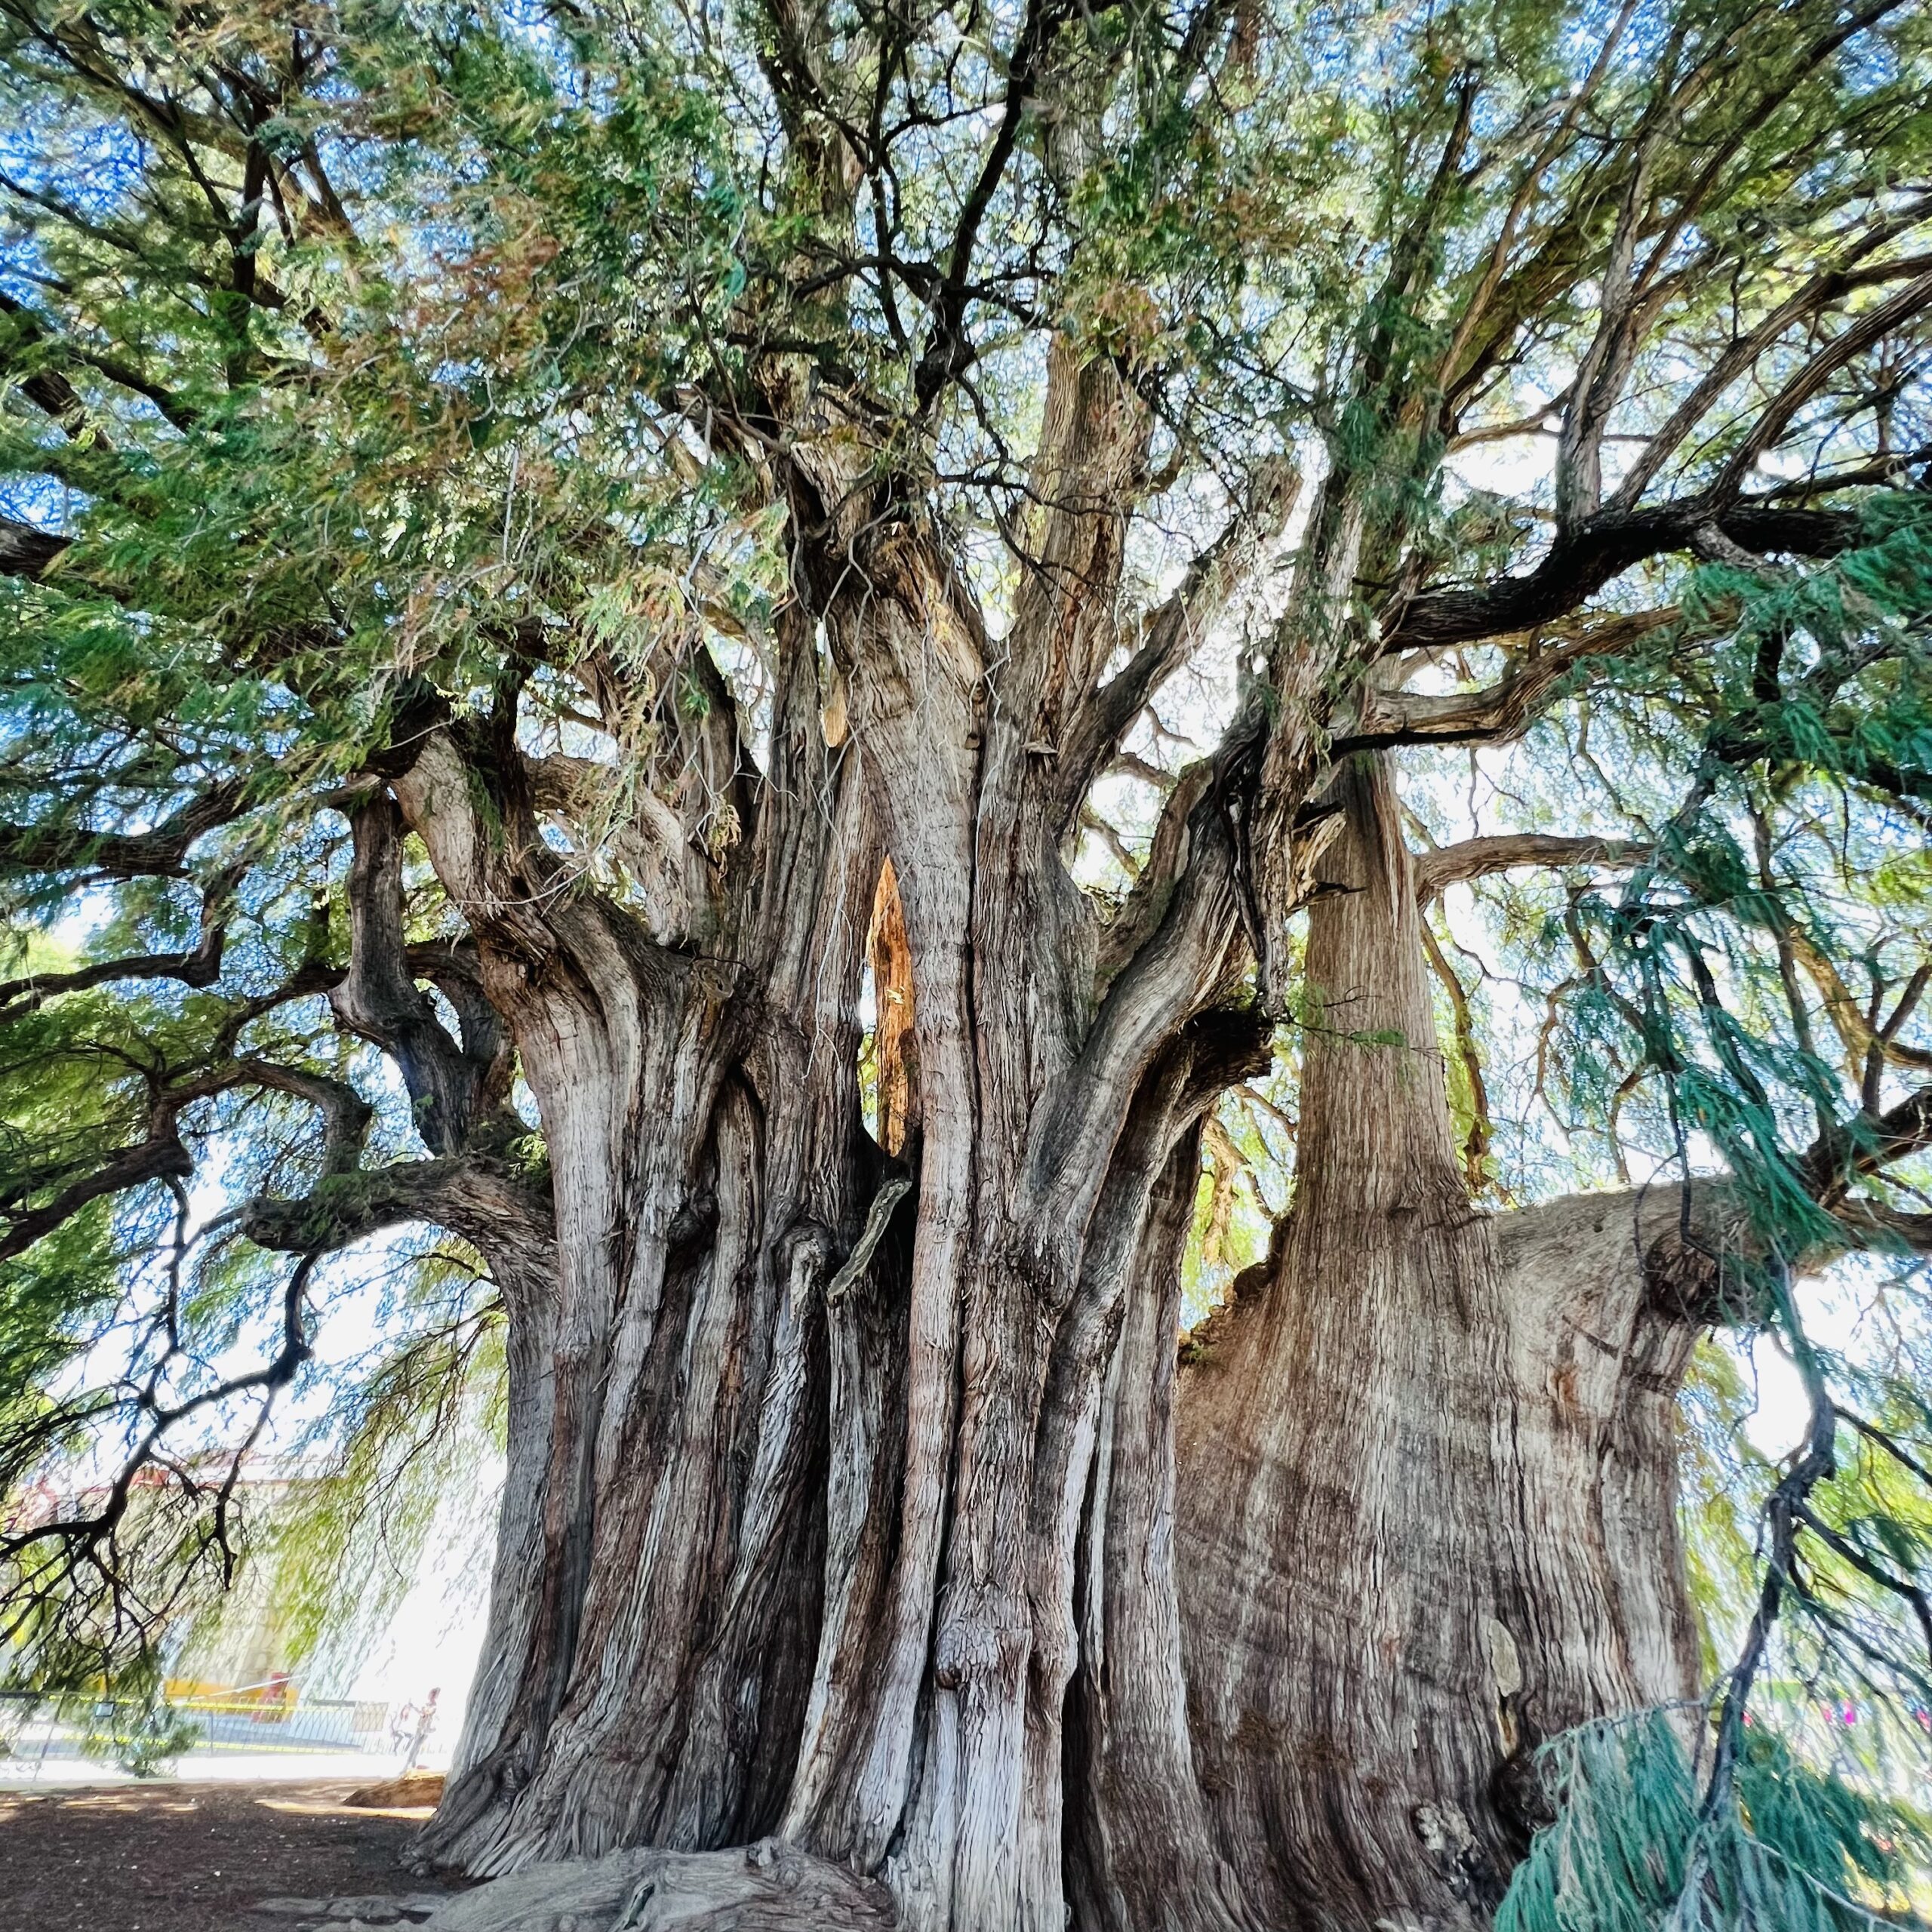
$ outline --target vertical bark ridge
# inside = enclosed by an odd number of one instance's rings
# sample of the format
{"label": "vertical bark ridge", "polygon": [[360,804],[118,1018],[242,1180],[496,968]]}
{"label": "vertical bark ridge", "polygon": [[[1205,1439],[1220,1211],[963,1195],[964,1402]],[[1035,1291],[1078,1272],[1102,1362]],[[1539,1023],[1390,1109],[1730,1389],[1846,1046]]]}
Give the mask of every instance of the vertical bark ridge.
{"label": "vertical bark ridge", "polygon": [[[965,943],[973,897],[971,816],[977,786],[983,632],[962,585],[924,533],[892,522],[871,531],[869,499],[848,512],[859,520],[835,575],[820,588],[834,654],[848,681],[851,728],[898,885],[909,956],[923,1106],[915,1226],[907,1286],[899,1484],[890,1566],[869,1568],[867,1589],[832,1577],[808,1728],[785,1820],[786,1834],[829,1856],[876,1870],[906,1815],[915,1721],[926,1671],[949,1496],[961,1305],[972,1221],[977,1088]],[[862,1375],[848,1386],[863,1404],[884,1398],[873,1377]],[[868,1425],[863,1415],[833,1417],[835,1441]]]}
{"label": "vertical bark ridge", "polygon": [[1198,1121],[1183,1122],[1148,1190],[1142,1217],[1131,1233],[1118,1334],[1106,1374],[1076,1561],[1073,1613],[1079,1635],[1079,1661],[1069,1700],[1065,1745],[1066,1886],[1072,1923],[1084,1932],[1235,1932],[1250,1925],[1235,1872],[1217,1854],[1192,1758],[1181,1655],[1180,1614],[1173,1548],[1175,1505],[1174,1394],[1183,1256],[1193,1218],[1201,1171]]}
{"label": "vertical bark ridge", "polygon": [[[821,586],[827,633],[848,682],[848,724],[889,851],[903,917],[923,1115],[900,1377],[846,1358],[847,1337],[881,1332],[869,1305],[832,1319],[834,1484],[826,1615],[809,1718],[784,1829],[811,1850],[886,1874],[912,1925],[952,1932],[1063,1925],[1062,1709],[1078,1643],[1072,1613],[1073,1559],[1126,1255],[1100,1262],[1117,1215],[1136,1228],[1152,1172],[1134,1123],[1144,1085],[1189,1020],[1230,979],[1232,875],[1217,807],[1203,804],[1201,866],[1185,878],[1131,966],[1100,989],[1094,911],[1064,870],[1047,699],[1099,676],[1117,587],[1117,493],[1125,445],[1094,469],[1068,467],[1041,539],[1066,568],[1027,590],[1030,618],[995,666],[969,597],[931,537],[871,502]],[[1110,377],[1081,389],[1069,365],[1058,393],[1077,418],[1140,427]],[[859,1445],[894,1460],[897,1498],[857,1464]]]}
{"label": "vertical bark ridge", "polygon": [[637,940],[613,913],[566,922],[561,956],[518,958],[503,935],[494,965],[549,1140],[563,1261],[552,1296],[512,1337],[512,1360],[545,1361],[529,1421],[513,1430],[501,1537],[524,1561],[497,1569],[485,1695],[469,1724],[446,1801],[423,1843],[426,1856],[482,1873],[641,1841],[701,1847],[751,1838],[774,1823],[788,1786],[816,1643],[823,1558],[826,1367],[820,1292],[831,1257],[855,1236],[869,1167],[857,1109],[856,1006],[877,843],[848,761],[828,754],[819,734],[815,675],[780,694],[772,755],[774,777],[740,864],[744,901],[704,957]]}

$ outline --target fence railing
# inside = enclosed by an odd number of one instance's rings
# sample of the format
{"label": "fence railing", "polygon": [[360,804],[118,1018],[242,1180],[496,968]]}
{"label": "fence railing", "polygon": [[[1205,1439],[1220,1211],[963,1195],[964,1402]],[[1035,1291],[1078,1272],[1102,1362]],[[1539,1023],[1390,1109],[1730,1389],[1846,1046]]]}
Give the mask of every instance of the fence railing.
{"label": "fence railing", "polygon": [[[329,1700],[308,1697],[290,1680],[278,1678],[260,1685],[181,1691],[171,1687],[168,1700],[174,1709],[201,1726],[208,1745],[252,1749],[285,1748],[378,1750],[388,1743],[392,1706],[383,1701]],[[407,1734],[395,1741],[399,1749]]]}
{"label": "fence railing", "polygon": [[32,1690],[0,1692],[0,1782],[35,1776],[46,1761],[90,1758],[134,1769],[154,1769],[186,1752],[282,1755],[332,1753],[402,1755],[420,1739],[415,1712],[380,1701],[308,1697],[289,1679],[275,1679],[265,1684],[240,1687],[172,1686],[161,1706],[107,1697],[48,1694]]}

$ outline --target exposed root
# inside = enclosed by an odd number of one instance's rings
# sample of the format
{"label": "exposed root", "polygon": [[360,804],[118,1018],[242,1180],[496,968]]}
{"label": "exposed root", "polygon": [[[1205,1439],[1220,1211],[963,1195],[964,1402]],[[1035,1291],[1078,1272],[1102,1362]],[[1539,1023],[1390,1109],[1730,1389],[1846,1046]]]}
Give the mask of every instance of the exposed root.
{"label": "exposed root", "polygon": [[501,1878],[448,1901],[429,1922],[428,1932],[891,1932],[900,1923],[890,1897],[881,1885],[773,1838],[740,1849],[697,1854],[634,1848],[598,1859],[546,1863]]}
{"label": "exposed root", "polygon": [[358,1789],[341,1801],[348,1807],[374,1810],[434,1808],[441,1800],[446,1780],[441,1773],[413,1772]]}

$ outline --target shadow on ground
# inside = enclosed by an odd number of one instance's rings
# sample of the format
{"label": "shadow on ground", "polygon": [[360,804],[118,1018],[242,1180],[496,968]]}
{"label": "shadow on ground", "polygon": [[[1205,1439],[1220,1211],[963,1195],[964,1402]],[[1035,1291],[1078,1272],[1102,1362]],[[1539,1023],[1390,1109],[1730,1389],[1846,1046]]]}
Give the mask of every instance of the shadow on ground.
{"label": "shadow on ground", "polygon": [[400,1857],[427,1810],[372,1811],[346,1807],[342,1801],[356,1786],[355,1781],[241,1785],[174,1783],[31,1792],[0,1790],[0,1915],[9,1932],[294,1932],[296,1918],[257,1909],[270,1898],[331,1899],[361,1895],[426,1894],[438,1887],[402,1871]]}

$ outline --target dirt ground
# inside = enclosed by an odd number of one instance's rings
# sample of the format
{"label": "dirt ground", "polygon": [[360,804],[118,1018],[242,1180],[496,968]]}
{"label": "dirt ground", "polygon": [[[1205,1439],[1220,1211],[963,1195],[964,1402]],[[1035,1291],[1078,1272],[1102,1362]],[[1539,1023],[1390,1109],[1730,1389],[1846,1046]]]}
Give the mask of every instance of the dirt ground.
{"label": "dirt ground", "polygon": [[0,1790],[0,1932],[294,1932],[294,1920],[261,1915],[251,1909],[268,1897],[421,1893],[439,1887],[402,1870],[399,1856],[426,1813],[372,1813],[341,1806],[353,1783],[225,1785],[168,1783],[31,1792]]}

